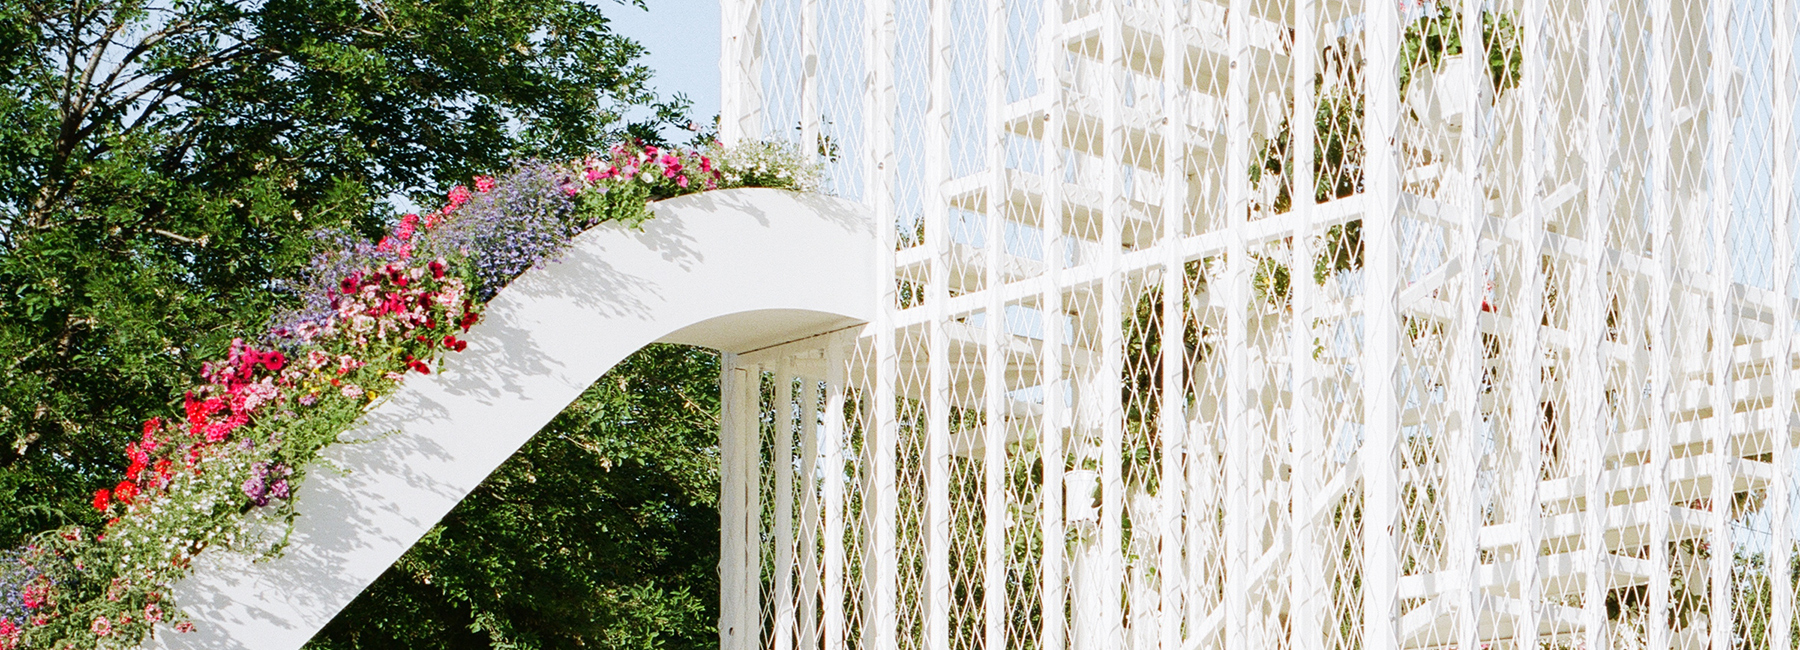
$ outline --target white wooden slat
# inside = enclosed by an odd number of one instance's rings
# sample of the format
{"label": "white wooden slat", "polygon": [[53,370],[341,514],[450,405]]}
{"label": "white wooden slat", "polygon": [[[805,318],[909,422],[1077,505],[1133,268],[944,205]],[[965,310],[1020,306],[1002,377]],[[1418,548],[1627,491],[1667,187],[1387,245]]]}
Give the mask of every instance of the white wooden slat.
{"label": "white wooden slat", "polygon": [[1322,467],[1325,436],[1321,428],[1322,407],[1314,380],[1318,370],[1314,356],[1315,344],[1312,318],[1318,303],[1318,287],[1310,278],[1314,259],[1317,166],[1315,159],[1317,94],[1311,91],[1318,66],[1319,46],[1318,7],[1314,0],[1295,0],[1295,26],[1291,84],[1296,88],[1292,129],[1292,151],[1295,168],[1291,193],[1296,225],[1292,240],[1291,290],[1292,310],[1289,347],[1292,388],[1290,427],[1291,504],[1293,515],[1292,565],[1289,573],[1293,615],[1290,620],[1292,647],[1296,650],[1325,650],[1325,619],[1330,597],[1323,559],[1327,552],[1316,517],[1311,516],[1322,502],[1317,497],[1323,486]]}
{"label": "white wooden slat", "polygon": [[770,463],[774,486],[772,518],[774,545],[773,588],[770,605],[774,608],[770,647],[774,650],[793,650],[797,620],[797,599],[794,582],[795,569],[794,498],[794,444],[796,431],[794,405],[795,399],[791,357],[784,354],[775,365],[773,402],[771,408],[774,419],[774,440],[771,448]]}
{"label": "white wooden slat", "polygon": [[1048,109],[1043,117],[1043,141],[1040,164],[1043,188],[1044,273],[1037,287],[1042,306],[1043,354],[1040,378],[1044,399],[1042,427],[1043,480],[1040,488],[1042,508],[1040,519],[1043,552],[1040,562],[1042,609],[1040,643],[1045,650],[1062,650],[1067,646],[1065,529],[1063,478],[1066,456],[1064,431],[1067,427],[1064,372],[1067,342],[1063,336],[1064,304],[1061,284],[1064,246],[1063,185],[1054,174],[1064,142],[1065,91],[1056,74],[1062,51],[1060,32],[1051,21],[1062,13],[1062,0],[1041,0],[1039,11],[1046,24],[1040,28],[1035,62],[1039,77],[1048,87],[1040,91],[1048,96]]}
{"label": "white wooden slat", "polygon": [[1571,374],[1576,395],[1570,396],[1576,406],[1574,432],[1581,452],[1587,490],[1583,537],[1583,550],[1587,567],[1581,615],[1583,642],[1587,648],[1605,648],[1608,616],[1606,598],[1609,587],[1611,556],[1604,542],[1607,508],[1602,507],[1608,489],[1603,480],[1606,441],[1611,429],[1606,412],[1606,383],[1610,361],[1599,345],[1606,332],[1609,302],[1605,285],[1608,276],[1604,267],[1610,211],[1604,200],[1606,169],[1611,160],[1604,113],[1606,76],[1605,21],[1609,13],[1607,0],[1591,0],[1585,6],[1583,24],[1585,40],[1583,107],[1585,122],[1583,166],[1586,259],[1575,308],[1580,347]]}
{"label": "white wooden slat", "polygon": [[1227,650],[1249,650],[1255,646],[1251,634],[1251,567],[1260,549],[1253,549],[1249,519],[1253,512],[1250,458],[1253,433],[1248,425],[1249,378],[1247,374],[1247,311],[1249,307],[1249,267],[1243,233],[1250,204],[1249,176],[1241,171],[1250,168],[1250,83],[1257,61],[1253,58],[1248,34],[1249,0],[1231,0],[1226,20],[1229,74],[1226,87],[1225,224],[1231,234],[1225,254],[1225,342],[1226,370],[1224,402],[1226,507],[1224,515],[1225,541],[1224,646]]}
{"label": "white wooden slat", "polygon": [[[1675,331],[1670,297],[1676,259],[1669,207],[1671,201],[1668,146],[1672,138],[1670,82],[1670,58],[1669,8],[1659,3],[1649,3],[1652,42],[1649,95],[1651,99],[1650,178],[1654,193],[1649,205],[1653,250],[1657,260],[1650,282],[1651,321],[1654,331],[1651,348],[1650,389],[1650,475],[1666,477],[1671,457],[1671,419],[1669,413],[1673,366],[1672,349]],[[1649,560],[1653,570],[1667,571],[1670,566],[1670,519],[1666,506],[1673,500],[1666,480],[1652,480],[1650,489]],[[1646,619],[1647,650],[1669,650],[1672,638],[1666,617],[1652,616]],[[1669,611],[1672,587],[1666,574],[1652,579],[1649,586],[1648,611]]]}
{"label": "white wooden slat", "polygon": [[[1794,173],[1793,112],[1782,108],[1796,106],[1793,62],[1795,39],[1794,7],[1789,2],[1772,2],[1773,51],[1770,95],[1772,110],[1773,175],[1771,204],[1773,251],[1773,294],[1777,297],[1772,340],[1776,362],[1772,369],[1775,398],[1772,408],[1780,423],[1791,422],[1796,408],[1792,370],[1794,314],[1791,279],[1796,265],[1791,226],[1795,215],[1792,184]],[[1770,491],[1771,541],[1767,562],[1772,588],[1769,641],[1770,648],[1790,648],[1796,640],[1792,638],[1795,599],[1791,560],[1794,543],[1792,520],[1795,473],[1791,439],[1784,435],[1778,438],[1772,460],[1776,470]],[[1786,431],[1789,426],[1777,426],[1776,431]]]}
{"label": "white wooden slat", "polygon": [[1126,515],[1122,453],[1124,412],[1121,391],[1114,388],[1112,378],[1122,377],[1124,348],[1122,293],[1126,287],[1119,263],[1124,222],[1122,201],[1111,197],[1123,189],[1121,166],[1125,164],[1126,118],[1118,75],[1124,74],[1126,62],[1121,3],[1106,2],[1099,5],[1101,56],[1108,76],[1102,94],[1105,110],[1100,124],[1104,140],[1103,185],[1109,198],[1103,207],[1099,265],[1104,277],[1099,293],[1100,309],[1098,363],[1081,370],[1085,373],[1080,385],[1082,408],[1099,412],[1101,505],[1099,525],[1099,557],[1102,567],[1090,594],[1076,593],[1078,599],[1096,606],[1090,613],[1097,624],[1089,630],[1105,643],[1120,643],[1125,636],[1122,592],[1127,567],[1123,553],[1123,519]]}
{"label": "white wooden slat", "polygon": [[[1731,521],[1733,476],[1736,463],[1730,421],[1732,398],[1731,358],[1735,335],[1730,304],[1733,271],[1730,253],[1730,234],[1732,218],[1731,173],[1729,160],[1734,108],[1730,97],[1734,65],[1730,51],[1731,2],[1709,2],[1710,20],[1707,46],[1712,64],[1710,70],[1706,143],[1710,181],[1709,203],[1711,246],[1711,286],[1700,289],[1709,296],[1711,333],[1707,366],[1712,380],[1709,401],[1714,412],[1706,427],[1710,434],[1714,475],[1711,484],[1711,549],[1731,549]],[[1733,552],[1716,552],[1710,554],[1710,589],[1708,617],[1713,622],[1734,621],[1732,570]],[[1715,624],[1708,627],[1713,648],[1731,648],[1735,625]]]}
{"label": "white wooden slat", "polygon": [[1450,463],[1453,485],[1450,496],[1454,509],[1448,525],[1452,555],[1451,572],[1459,573],[1463,583],[1455,594],[1456,646],[1462,650],[1480,650],[1479,624],[1484,604],[1477,536],[1483,521],[1477,481],[1483,453],[1483,422],[1479,392],[1484,382],[1486,349],[1480,326],[1481,307],[1486,293],[1486,279],[1480,259],[1480,249],[1487,220],[1481,172],[1482,156],[1487,147],[1483,95],[1477,89],[1490,83],[1486,64],[1479,67],[1472,61],[1487,61],[1488,53],[1483,45],[1482,0],[1463,0],[1457,26],[1464,46],[1465,78],[1451,82],[1466,84],[1461,139],[1459,206],[1465,215],[1457,255],[1460,267],[1458,325],[1450,378],[1456,401],[1452,405],[1459,421]]}
{"label": "white wooden slat", "polygon": [[1396,221],[1399,204],[1399,159],[1392,145],[1396,140],[1400,110],[1397,70],[1402,32],[1398,5],[1384,0],[1371,0],[1365,5],[1366,109],[1363,128],[1367,200],[1362,229],[1365,274],[1364,305],[1373,306],[1364,313],[1365,336],[1361,364],[1364,406],[1362,447],[1359,452],[1364,471],[1363,574],[1363,642],[1368,650],[1393,650],[1398,647],[1396,580],[1400,569],[1393,527],[1398,523],[1399,491],[1394,477],[1398,442],[1398,408],[1394,387],[1400,329],[1395,308],[1399,287]]}
{"label": "white wooden slat", "polygon": [[1157,498],[1160,536],[1157,573],[1160,578],[1158,646],[1163,650],[1182,650],[1183,601],[1187,587],[1181,566],[1183,489],[1181,456],[1189,444],[1186,423],[1186,404],[1184,384],[1185,344],[1185,261],[1180,244],[1186,222],[1186,173],[1187,127],[1185,118],[1186,94],[1183,73],[1187,51],[1177,1],[1163,0],[1161,7],[1163,56],[1158,79],[1164,94],[1161,209],[1162,227],[1160,244],[1163,255],[1160,328],[1161,368],[1159,425],[1161,462]]}
{"label": "white wooden slat", "polygon": [[1004,552],[1006,532],[1011,522],[1005,489],[1009,421],[1005,409],[1006,377],[1005,338],[1009,338],[1005,299],[1002,261],[1009,256],[1006,239],[1007,203],[1005,156],[1008,144],[1006,134],[1006,61],[1007,3],[1000,0],[984,0],[987,15],[986,52],[986,92],[987,122],[981,126],[986,143],[984,164],[987,172],[984,286],[986,290],[984,350],[983,459],[983,624],[983,649],[998,650],[1006,647],[1007,603],[1009,592]]}

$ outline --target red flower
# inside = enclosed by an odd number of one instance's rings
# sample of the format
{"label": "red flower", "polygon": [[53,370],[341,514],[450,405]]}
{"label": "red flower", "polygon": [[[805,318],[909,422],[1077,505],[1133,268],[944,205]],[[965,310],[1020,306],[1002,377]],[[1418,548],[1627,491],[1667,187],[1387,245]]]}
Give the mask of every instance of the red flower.
{"label": "red flower", "polygon": [[130,481],[121,481],[114,489],[113,493],[116,500],[121,503],[128,504],[138,495],[139,490],[136,484]]}
{"label": "red flower", "polygon": [[445,272],[445,261],[441,260],[434,260],[428,264],[428,268],[435,279],[441,280],[444,276]]}
{"label": "red flower", "polygon": [[474,180],[476,191],[484,193],[490,191],[495,185],[493,178],[485,176],[476,176]]}
{"label": "red flower", "polygon": [[161,427],[161,422],[160,417],[154,417],[144,423],[143,429],[142,433],[146,436],[150,436]]}
{"label": "red flower", "polygon": [[95,509],[101,511],[106,510],[111,499],[111,491],[104,489],[96,490],[92,504]]}

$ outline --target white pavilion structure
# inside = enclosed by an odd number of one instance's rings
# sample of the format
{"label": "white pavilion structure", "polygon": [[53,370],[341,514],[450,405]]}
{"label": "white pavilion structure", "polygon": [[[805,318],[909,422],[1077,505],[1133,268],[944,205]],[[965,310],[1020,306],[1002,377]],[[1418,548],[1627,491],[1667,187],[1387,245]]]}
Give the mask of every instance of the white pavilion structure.
{"label": "white pavilion structure", "polygon": [[726,356],[721,640],[724,650],[1762,649],[1796,647],[1796,275],[1796,6],[1777,0],[723,0],[723,139],[788,138],[825,164],[831,192],[874,215],[877,306],[869,322]]}

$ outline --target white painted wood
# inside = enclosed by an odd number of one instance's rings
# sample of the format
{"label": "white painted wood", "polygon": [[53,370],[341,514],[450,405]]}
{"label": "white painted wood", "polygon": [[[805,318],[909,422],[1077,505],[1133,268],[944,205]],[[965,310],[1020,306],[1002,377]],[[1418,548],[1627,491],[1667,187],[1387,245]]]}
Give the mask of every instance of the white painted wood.
{"label": "white painted wood", "polygon": [[828,341],[824,351],[826,396],[823,415],[824,431],[820,447],[825,469],[822,477],[824,508],[824,525],[820,637],[822,650],[844,650],[847,646],[847,631],[844,610],[850,585],[846,585],[845,516],[845,475],[851,461],[845,453],[846,424],[845,419],[846,379],[844,350],[853,343],[846,334],[837,334]]}
{"label": "white painted wood", "polygon": [[[800,468],[800,523],[799,550],[800,583],[798,600],[797,645],[802,650],[820,650],[821,555],[821,464],[841,478],[843,464],[832,465],[830,458],[822,458],[819,439],[820,419],[829,415],[820,412],[819,377],[802,375],[799,411],[801,415]],[[839,343],[836,336],[828,337],[823,348],[830,348]]]}
{"label": "white painted wood", "polygon": [[[1708,3],[1710,29],[1707,38],[1710,53],[1707,163],[1710,173],[1709,203],[1712,256],[1709,272],[1711,281],[1705,290],[1710,302],[1711,330],[1707,361],[1711,392],[1708,399],[1713,415],[1707,422],[1714,468],[1710,491],[1711,549],[1732,549],[1733,480],[1737,463],[1730,417],[1733,410],[1732,354],[1735,337],[1731,305],[1732,273],[1730,234],[1733,219],[1732,174],[1730,160],[1734,106],[1730,95],[1734,70],[1730,36],[1731,16],[1730,2]],[[1731,648],[1736,626],[1723,623],[1735,620],[1734,588],[1731,581],[1734,553],[1718,552],[1710,553],[1710,593],[1708,615],[1711,647]]]}
{"label": "white painted wood", "polygon": [[325,456],[347,472],[316,471],[295,495],[298,518],[285,556],[263,562],[224,552],[202,555],[192,576],[172,591],[198,624],[192,634],[158,634],[155,648],[298,648],[526,440],[611,366],[653,340],[704,344],[681,335],[694,324],[738,320],[737,336],[745,345],[786,340],[872,318],[873,270],[866,264],[874,240],[865,210],[843,201],[771,190],[728,190],[664,201],[641,230],[604,225],[578,237],[561,261],[528,272],[490,302],[483,321],[468,334],[469,350],[446,358],[437,373],[415,377],[373,409],[347,438],[371,442],[333,447]]}
{"label": "white painted wood", "polygon": [[[739,385],[743,380],[737,354],[725,352],[721,354],[720,472],[721,476],[720,509],[721,513],[720,570],[722,596],[739,594],[751,574],[742,562],[742,555],[724,551],[737,547],[745,535],[743,528],[748,518],[744,511],[744,492],[747,488],[747,479],[743,474],[741,464],[725,460],[744,456],[737,430],[742,419],[737,413],[743,407]],[[722,598],[719,628],[720,645],[723,650],[739,650],[745,647],[740,633],[744,605],[739,598]]]}
{"label": "white painted wood", "polygon": [[1483,458],[1483,416],[1479,398],[1486,371],[1486,353],[1481,328],[1481,311],[1486,293],[1486,279],[1480,253],[1487,224],[1481,169],[1487,143],[1484,93],[1479,90],[1491,83],[1486,66],[1474,63],[1489,58],[1483,37],[1482,0],[1463,0],[1456,25],[1464,45],[1464,78],[1448,80],[1463,87],[1462,117],[1457,201],[1465,216],[1456,253],[1460,270],[1455,341],[1448,388],[1453,394],[1452,408],[1458,421],[1449,466],[1450,501],[1453,507],[1447,533],[1451,553],[1450,572],[1463,582],[1455,591],[1455,645],[1462,650],[1481,650],[1480,619],[1485,602],[1480,576],[1482,564],[1476,535],[1484,522],[1478,480]]}
{"label": "white painted wood", "polygon": [[1607,648],[1607,598],[1612,556],[1603,543],[1608,509],[1599,505],[1607,502],[1609,491],[1604,478],[1606,441],[1612,430],[1606,411],[1606,389],[1610,358],[1600,350],[1610,302],[1605,285],[1609,277],[1604,261],[1611,208],[1604,199],[1611,148],[1606,129],[1605,87],[1607,82],[1605,25],[1610,3],[1605,0],[1591,0],[1585,5],[1584,32],[1583,108],[1585,125],[1583,161],[1585,262],[1575,309],[1579,345],[1571,375],[1575,379],[1573,401],[1576,408],[1573,428],[1582,457],[1580,462],[1587,488],[1582,547],[1588,568],[1582,596],[1582,644],[1588,648]]}
{"label": "white painted wood", "polygon": [[1363,466],[1364,490],[1363,557],[1363,644],[1368,650],[1393,650],[1398,647],[1396,578],[1400,569],[1393,527],[1398,523],[1399,491],[1395,479],[1399,416],[1394,387],[1400,330],[1396,305],[1400,286],[1396,224],[1399,201],[1398,151],[1379,143],[1394,143],[1400,114],[1397,70],[1401,30],[1399,10],[1395,3],[1371,0],[1366,5],[1365,41],[1367,104],[1363,125],[1368,200],[1363,217],[1365,335],[1361,365],[1364,404],[1363,435],[1359,456]]}
{"label": "white painted wood", "polygon": [[1160,650],[1182,650],[1183,603],[1188,588],[1182,568],[1184,486],[1182,457],[1189,444],[1186,418],[1185,379],[1185,258],[1180,244],[1186,222],[1187,189],[1185,160],[1188,143],[1184,109],[1187,105],[1183,69],[1188,50],[1176,1],[1161,2],[1161,40],[1163,52],[1158,79],[1165,99],[1161,108],[1163,140],[1160,250],[1162,266],[1159,340],[1161,344],[1160,412],[1156,414],[1160,434],[1160,461],[1157,498],[1160,535],[1156,570],[1160,583],[1157,639]]}
{"label": "white painted wood", "polygon": [[[1521,603],[1514,611],[1514,642],[1530,648],[1539,642],[1541,623],[1546,617],[1541,601],[1543,590],[1540,573],[1541,518],[1538,480],[1533,480],[1543,465],[1543,416],[1539,398],[1542,388],[1540,341],[1545,289],[1540,254],[1545,218],[1544,162],[1537,155],[1524,155],[1524,170],[1518,191],[1525,207],[1525,218],[1519,230],[1514,270],[1520,279],[1514,288],[1512,312],[1513,392],[1511,396],[1512,444],[1519,453],[1519,466],[1514,469],[1518,493],[1514,495],[1513,518],[1524,529],[1523,542],[1513,556]],[[1519,111],[1525,151],[1537,151],[1545,138],[1539,112],[1544,108],[1546,16],[1545,0],[1526,0],[1521,28],[1523,67],[1519,90],[1524,104]]]}
{"label": "white painted wood", "polygon": [[[1782,108],[1796,106],[1800,100],[1795,91],[1793,61],[1796,25],[1793,5],[1777,1],[1772,5],[1773,62],[1770,80],[1773,181],[1771,203],[1773,251],[1773,294],[1777,299],[1771,338],[1775,362],[1771,371],[1775,396],[1773,407],[1777,432],[1791,429],[1796,408],[1793,375],[1793,333],[1796,316],[1791,296],[1796,254],[1791,226],[1796,215],[1792,179],[1796,176],[1792,158],[1795,154],[1792,111]],[[1792,633],[1795,599],[1791,559],[1794,546],[1792,508],[1795,491],[1794,454],[1790,444],[1775,444],[1772,460],[1776,470],[1770,493],[1771,544],[1767,562],[1772,590],[1769,648],[1793,648]]]}
{"label": "white painted wood", "polygon": [[773,402],[771,410],[774,418],[774,433],[770,470],[774,475],[774,501],[772,514],[775,542],[772,602],[774,609],[771,647],[775,650],[793,650],[797,623],[797,597],[795,591],[794,476],[795,406],[794,377],[791,359],[784,355],[775,365]]}
{"label": "white painted wood", "polygon": [[[1655,190],[1649,206],[1653,250],[1657,259],[1651,273],[1651,324],[1654,329],[1651,348],[1649,472],[1655,476],[1666,476],[1671,459],[1672,423],[1669,413],[1672,400],[1674,366],[1671,351],[1676,331],[1673,324],[1671,293],[1676,259],[1669,207],[1675,196],[1671,189],[1668,148],[1672,138],[1672,127],[1669,58],[1672,50],[1668,9],[1653,2],[1649,7],[1652,37],[1649,95],[1653,105],[1649,153],[1651,182]],[[1665,507],[1673,501],[1666,481],[1650,482],[1649,561],[1652,569],[1665,572],[1665,576],[1652,578],[1649,587],[1649,612],[1668,611],[1671,599],[1669,541],[1670,517]],[[1646,621],[1647,650],[1670,650],[1671,630],[1665,617],[1652,616]]]}
{"label": "white painted wood", "polygon": [[1256,65],[1249,47],[1248,16],[1251,6],[1249,0],[1231,0],[1226,27],[1229,68],[1226,90],[1225,217],[1226,229],[1237,236],[1228,237],[1222,293],[1225,303],[1225,343],[1226,371],[1224,403],[1226,508],[1224,514],[1225,541],[1224,646],[1227,650],[1249,650],[1253,648],[1250,594],[1252,587],[1251,567],[1260,549],[1253,548],[1250,518],[1256,505],[1252,500],[1251,450],[1253,431],[1248,424],[1249,383],[1247,337],[1250,271],[1243,234],[1250,205],[1249,177],[1232,171],[1246,169],[1251,165],[1249,99],[1252,68]]}
{"label": "white painted wood", "polygon": [[[1292,526],[1289,583],[1293,613],[1290,619],[1292,646],[1295,650],[1325,650],[1325,627],[1330,595],[1323,562],[1327,550],[1315,512],[1329,499],[1318,498],[1323,482],[1321,472],[1327,435],[1321,429],[1322,402],[1317,398],[1314,317],[1320,289],[1311,277],[1315,252],[1316,176],[1316,121],[1319,99],[1314,92],[1295,92],[1291,143],[1295,168],[1292,180],[1292,211],[1297,218],[1292,240],[1290,339],[1288,343],[1293,393],[1289,418]],[[1294,54],[1291,85],[1296,88],[1311,88],[1318,70],[1319,6],[1314,0],[1294,1]]]}
{"label": "white painted wood", "polygon": [[1068,344],[1064,335],[1065,310],[1063,296],[1065,233],[1062,179],[1056,173],[1064,141],[1066,97],[1056,71],[1064,53],[1060,32],[1050,20],[1062,13],[1062,0],[1042,0],[1038,8],[1046,23],[1040,30],[1036,62],[1039,77],[1048,87],[1041,92],[1049,99],[1043,122],[1040,181],[1044,189],[1043,207],[1044,271],[1035,289],[1042,305],[1043,355],[1039,381],[1043,392],[1042,444],[1043,470],[1040,523],[1044,551],[1040,560],[1041,620],[1040,643],[1043,650],[1063,650],[1068,647],[1067,589],[1064,470],[1067,459],[1066,435],[1070,425],[1067,415],[1065,370]]}

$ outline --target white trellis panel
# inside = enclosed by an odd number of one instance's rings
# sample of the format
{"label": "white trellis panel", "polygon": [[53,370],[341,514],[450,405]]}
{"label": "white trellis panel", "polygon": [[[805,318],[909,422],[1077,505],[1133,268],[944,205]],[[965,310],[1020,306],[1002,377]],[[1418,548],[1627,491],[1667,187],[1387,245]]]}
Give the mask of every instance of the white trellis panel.
{"label": "white trellis panel", "polygon": [[1291,649],[1753,649],[1793,647],[1800,532],[1794,336],[1797,316],[1796,9],[1781,0],[726,0],[723,136],[789,140],[824,165],[831,191],[868,204],[885,223],[882,310],[872,324],[726,359],[722,640],[730,650]]}

